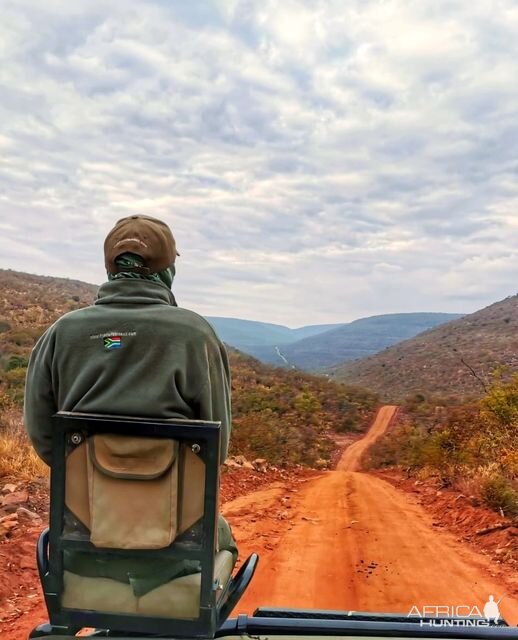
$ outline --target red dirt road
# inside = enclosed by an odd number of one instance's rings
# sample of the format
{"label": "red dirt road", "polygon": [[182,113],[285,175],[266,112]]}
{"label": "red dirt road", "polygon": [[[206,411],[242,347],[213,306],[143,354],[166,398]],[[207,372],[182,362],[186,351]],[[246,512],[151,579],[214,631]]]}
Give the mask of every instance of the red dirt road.
{"label": "red dirt road", "polygon": [[[259,569],[248,592],[233,613],[251,613],[258,606],[276,606],[408,613],[413,605],[483,606],[491,593],[497,600],[506,593],[501,612],[510,624],[518,625],[518,578],[507,565],[494,563],[452,534],[435,527],[434,516],[420,504],[416,495],[402,491],[382,478],[358,471],[362,454],[386,430],[395,414],[396,407],[383,407],[366,435],[345,450],[335,471],[317,473],[301,472],[295,476],[258,474],[249,478],[233,472],[223,479],[225,503],[222,510],[231,522],[243,558],[254,550],[261,554]],[[46,618],[34,565],[34,546],[39,528],[34,528],[0,546],[0,560],[4,559],[2,578],[4,590],[9,596],[0,607],[0,633],[2,640],[23,640],[34,626]],[[260,482],[266,488],[253,490]]]}
{"label": "red dirt road", "polygon": [[384,406],[379,410],[374,422],[364,437],[351,445],[345,450],[337,466],[338,471],[352,472],[357,470],[360,466],[361,459],[368,449],[388,428],[391,422],[395,417],[399,407],[391,406]]}
{"label": "red dirt road", "polygon": [[288,495],[281,486],[255,492],[226,504],[224,510],[231,522],[243,555],[257,548],[261,553],[261,561],[252,585],[234,613],[251,613],[259,605],[349,610],[398,612],[407,614],[415,604],[421,609],[424,605],[477,606],[481,609],[491,593],[497,599],[507,594],[500,607],[503,616],[512,624],[518,624],[518,579],[504,574],[504,570],[491,564],[488,558],[475,552],[450,534],[434,528],[432,518],[414,499],[378,477],[355,471],[364,452],[387,428],[395,414],[397,407],[387,406],[381,409],[367,435],[346,449],[336,469],[302,483]]}

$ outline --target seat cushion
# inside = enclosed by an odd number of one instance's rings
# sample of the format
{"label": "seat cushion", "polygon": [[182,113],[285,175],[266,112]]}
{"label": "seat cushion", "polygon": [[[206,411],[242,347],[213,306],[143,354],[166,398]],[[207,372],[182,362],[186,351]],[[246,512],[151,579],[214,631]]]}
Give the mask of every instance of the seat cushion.
{"label": "seat cushion", "polygon": [[[64,571],[64,590],[62,598],[62,606],[66,608],[128,614],[138,614],[161,617],[180,618],[197,618],[199,613],[201,574],[197,573],[175,579],[150,591],[140,598],[135,596],[131,585],[107,578],[95,578],[85,577],[66,571]],[[214,576],[224,586],[229,582],[234,563],[233,556],[229,551],[221,551],[216,554]]]}

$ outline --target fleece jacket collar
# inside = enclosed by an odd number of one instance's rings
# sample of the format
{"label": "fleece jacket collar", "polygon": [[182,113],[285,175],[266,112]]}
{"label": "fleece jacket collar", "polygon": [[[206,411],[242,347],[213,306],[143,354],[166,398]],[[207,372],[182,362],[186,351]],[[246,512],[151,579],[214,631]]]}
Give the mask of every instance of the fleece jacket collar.
{"label": "fleece jacket collar", "polygon": [[116,279],[104,283],[99,287],[95,304],[123,304],[127,305],[142,304],[165,304],[173,306],[177,306],[173,293],[162,283],[147,280],[133,279]]}

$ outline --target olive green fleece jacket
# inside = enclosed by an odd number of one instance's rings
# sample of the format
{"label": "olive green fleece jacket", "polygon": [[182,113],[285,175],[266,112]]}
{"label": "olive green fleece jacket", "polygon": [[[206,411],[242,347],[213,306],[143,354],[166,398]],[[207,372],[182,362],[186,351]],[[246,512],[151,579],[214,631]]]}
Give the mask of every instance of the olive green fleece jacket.
{"label": "olive green fleece jacket", "polygon": [[68,313],[56,321],[41,337],[32,351],[27,373],[24,414],[26,429],[39,456],[49,465],[51,460],[52,428],[51,416],[58,411],[67,411],[148,417],[197,419],[221,422],[221,438],[220,461],[226,459],[231,428],[230,375],[227,355],[224,347],[207,321],[193,312],[176,306],[171,291],[162,283],[137,279],[116,279],[102,284],[94,305]]}
{"label": "olive green fleece jacket", "polygon": [[[48,465],[51,461],[52,433],[51,417],[57,410],[146,417],[198,419],[221,422],[220,462],[226,459],[231,428],[230,375],[227,354],[211,326],[196,313],[177,307],[172,292],[164,283],[146,279],[112,279],[101,286],[94,305],[64,315],[43,334],[32,351],[27,373],[24,414],[26,429],[37,452]],[[137,558],[114,559],[99,553],[94,558],[89,554],[73,553],[64,557],[67,570],[86,576],[110,578],[131,584],[137,596],[177,577],[199,571],[198,562],[182,561],[166,563]],[[230,551],[237,559],[237,549],[227,522],[219,515],[218,526],[218,547]]]}

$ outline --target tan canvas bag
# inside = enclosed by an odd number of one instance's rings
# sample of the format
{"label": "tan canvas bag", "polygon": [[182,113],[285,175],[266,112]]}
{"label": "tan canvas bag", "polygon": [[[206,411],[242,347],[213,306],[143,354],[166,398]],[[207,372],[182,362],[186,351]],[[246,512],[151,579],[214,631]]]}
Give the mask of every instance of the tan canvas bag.
{"label": "tan canvas bag", "polygon": [[203,516],[205,473],[205,464],[186,444],[179,447],[175,441],[123,436],[110,436],[104,435],[91,438],[79,445],[67,456],[66,469],[66,506],[72,513],[91,533],[91,540],[96,546],[103,547],[135,549],[161,548],[170,545],[175,536],[184,532]]}
{"label": "tan canvas bag", "polygon": [[171,440],[111,435],[94,435],[88,442],[87,455],[88,491],[89,495],[91,542],[96,546],[102,548],[135,549],[151,549],[164,548],[172,543],[177,533],[178,471],[178,442]]}

